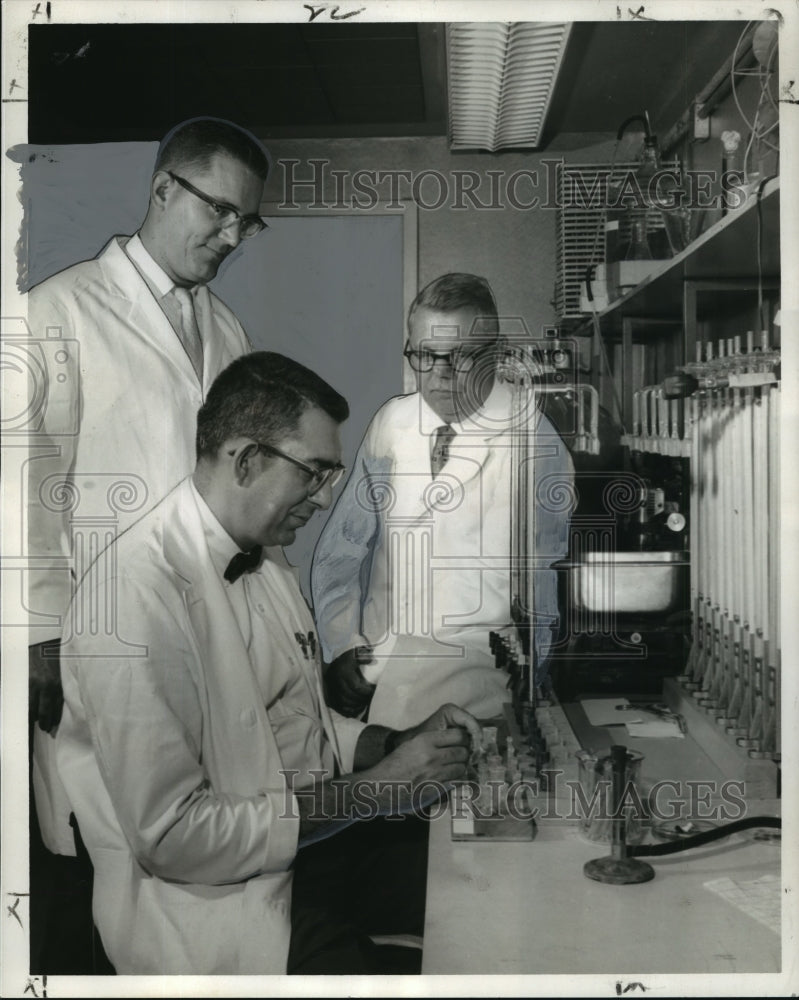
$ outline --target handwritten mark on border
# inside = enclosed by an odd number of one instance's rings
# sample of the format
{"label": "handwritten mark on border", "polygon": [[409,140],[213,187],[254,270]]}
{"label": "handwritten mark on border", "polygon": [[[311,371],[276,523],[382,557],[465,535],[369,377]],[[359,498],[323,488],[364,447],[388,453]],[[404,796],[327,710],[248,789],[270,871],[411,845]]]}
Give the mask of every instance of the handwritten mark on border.
{"label": "handwritten mark on border", "polygon": [[358,15],[364,12],[365,8],[347,11],[340,13],[341,7],[338,5],[331,7],[325,4],[317,5],[307,4],[303,4],[304,8],[309,11],[309,22],[312,22],[323,13],[328,12],[330,19],[336,21],[349,19]]}

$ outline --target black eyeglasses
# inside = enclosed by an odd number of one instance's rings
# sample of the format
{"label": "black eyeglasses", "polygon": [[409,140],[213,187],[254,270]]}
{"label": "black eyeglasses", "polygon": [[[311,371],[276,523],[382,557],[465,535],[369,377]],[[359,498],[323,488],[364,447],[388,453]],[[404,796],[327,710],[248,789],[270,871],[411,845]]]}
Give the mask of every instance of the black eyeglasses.
{"label": "black eyeglasses", "polygon": [[463,373],[470,371],[478,361],[486,353],[487,347],[469,351],[461,348],[446,352],[436,352],[425,349],[419,350],[413,350],[406,344],[403,354],[414,371],[424,373],[432,371],[437,362],[442,362],[454,372]]}
{"label": "black eyeglasses", "polygon": [[168,175],[183,188],[210,206],[214,214],[214,221],[222,230],[238,222],[241,239],[247,239],[256,235],[266,228],[266,224],[260,216],[254,215],[243,215],[233,206],[218,202],[172,171],[167,171]]}
{"label": "black eyeglasses", "polygon": [[333,487],[340,481],[345,471],[345,467],[339,464],[329,467],[320,469],[311,466],[285,453],[271,445],[258,443],[259,449],[266,453],[273,454],[289,462],[302,470],[309,478],[309,491],[307,495],[311,496],[318,492],[327,484]]}

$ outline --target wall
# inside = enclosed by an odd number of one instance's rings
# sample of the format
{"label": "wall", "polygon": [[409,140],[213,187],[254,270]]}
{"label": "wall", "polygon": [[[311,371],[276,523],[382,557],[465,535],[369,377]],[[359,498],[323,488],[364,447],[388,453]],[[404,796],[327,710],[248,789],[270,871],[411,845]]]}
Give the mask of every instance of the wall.
{"label": "wall", "polygon": [[[446,138],[434,138],[307,140],[266,140],[276,166],[266,192],[267,200],[289,205],[317,201],[320,214],[335,204],[351,206],[354,198],[366,204],[369,196],[358,192],[357,171],[374,171],[375,178],[361,179],[361,187],[371,187],[382,201],[395,201],[416,192],[420,201],[418,231],[418,275],[420,287],[445,271],[464,270],[484,275],[493,286],[502,315],[523,318],[533,333],[556,320],[552,301],[555,281],[555,227],[554,192],[548,189],[555,162],[564,157],[570,161],[610,161],[613,143],[587,145],[566,153],[450,153]],[[379,172],[408,172],[411,177],[382,176]],[[473,200],[463,189],[474,184]],[[538,198],[537,207],[525,207]]]}

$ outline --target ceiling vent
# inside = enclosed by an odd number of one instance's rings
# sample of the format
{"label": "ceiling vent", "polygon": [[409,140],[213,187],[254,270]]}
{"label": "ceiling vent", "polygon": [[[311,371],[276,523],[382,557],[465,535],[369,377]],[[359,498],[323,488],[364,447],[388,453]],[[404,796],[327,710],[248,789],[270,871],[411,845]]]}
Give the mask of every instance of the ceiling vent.
{"label": "ceiling vent", "polygon": [[504,149],[534,149],[538,146],[571,26],[567,23],[535,22],[498,23],[494,22],[464,22],[447,24],[447,60],[448,68],[450,149],[455,150],[483,150],[493,152]]}

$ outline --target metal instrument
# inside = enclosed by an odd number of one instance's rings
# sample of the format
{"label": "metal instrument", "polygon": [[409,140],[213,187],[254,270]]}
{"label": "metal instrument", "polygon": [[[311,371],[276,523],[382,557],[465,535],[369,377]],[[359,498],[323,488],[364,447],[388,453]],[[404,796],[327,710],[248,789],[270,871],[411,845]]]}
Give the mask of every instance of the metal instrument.
{"label": "metal instrument", "polygon": [[513,710],[517,725],[526,739],[538,771],[549,761],[549,753],[535,710],[541,704],[548,705],[548,700],[540,689],[535,637],[536,621],[535,585],[537,488],[535,466],[534,416],[539,409],[542,395],[547,393],[572,394],[576,404],[576,425],[571,450],[599,455],[599,403],[597,391],[591,386],[569,380],[562,370],[545,371],[542,367],[540,345],[530,341],[511,345],[498,367],[498,377],[510,385],[512,391],[513,433],[511,448],[511,606],[512,628],[491,634],[491,649],[497,665],[508,672]]}
{"label": "metal instrument", "polygon": [[739,336],[718,343],[715,355],[712,344],[698,345],[697,359],[663,382],[662,391],[669,400],[684,400],[685,422],[684,442],[691,457],[691,559],[692,649],[682,683],[706,712],[754,759],[779,759],[779,703],[781,656],[779,625],[779,459],[780,353],[770,348],[768,334],[763,332],[756,347],[754,332],[748,332],[745,351]]}
{"label": "metal instrument", "polygon": [[631,769],[637,769],[642,755],[629,753],[623,745],[613,745],[610,749],[609,765],[612,773],[610,822],[611,836],[611,855],[586,862],[583,868],[584,874],[593,880],[616,885],[643,883],[654,878],[654,870],[651,865],[631,856],[628,847],[630,840],[628,829],[630,821],[624,804],[632,777]]}

